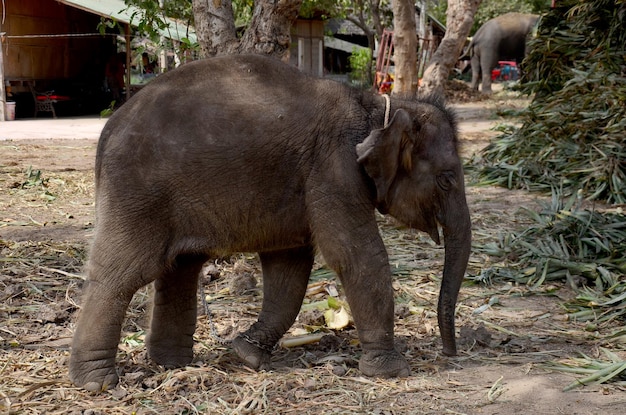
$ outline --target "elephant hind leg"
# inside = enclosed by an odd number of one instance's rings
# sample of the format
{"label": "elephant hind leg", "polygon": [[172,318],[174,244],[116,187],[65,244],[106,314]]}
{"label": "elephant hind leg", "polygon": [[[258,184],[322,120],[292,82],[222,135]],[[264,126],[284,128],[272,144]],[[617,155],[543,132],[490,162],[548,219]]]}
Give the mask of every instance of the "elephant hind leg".
{"label": "elephant hind leg", "polygon": [[197,312],[197,290],[199,274],[203,265],[207,258],[201,255],[179,255],[176,259],[174,265],[155,280],[150,329],[146,341],[149,356],[155,363],[168,367],[176,367],[183,366],[191,362],[193,358],[193,336],[196,328]]}
{"label": "elephant hind leg", "polygon": [[470,62],[472,71],[472,77],[471,86],[472,90],[478,91],[480,79],[481,79],[481,72],[480,61],[477,55],[473,55]]}
{"label": "elephant hind leg", "polygon": [[71,356],[69,366],[69,376],[73,383],[90,391],[101,391],[115,386],[118,381],[115,365],[115,360],[122,327],[126,312],[134,293],[157,273],[156,268],[141,261],[143,251],[141,247],[112,250],[106,248],[111,246],[110,241],[103,242],[97,235],[90,254],[88,278],[83,289],[82,304],[73,338]]}
{"label": "elephant hind leg", "polygon": [[233,348],[246,365],[254,369],[270,370],[270,363],[271,351],[277,342],[291,326],[298,315],[305,293],[314,259],[313,248],[309,246],[281,251],[260,253],[263,275],[263,286],[264,296],[261,310],[258,320],[246,332],[241,334],[233,340]]}
{"label": "elephant hind leg", "polygon": [[121,328],[130,299],[129,297],[119,298],[112,297],[110,292],[99,289],[96,284],[91,284],[88,280],[82,302],[83,306],[79,316],[73,339],[71,356],[69,366],[69,378],[76,385],[92,392],[99,392],[117,386],[118,377],[115,366],[115,360],[120,336]]}

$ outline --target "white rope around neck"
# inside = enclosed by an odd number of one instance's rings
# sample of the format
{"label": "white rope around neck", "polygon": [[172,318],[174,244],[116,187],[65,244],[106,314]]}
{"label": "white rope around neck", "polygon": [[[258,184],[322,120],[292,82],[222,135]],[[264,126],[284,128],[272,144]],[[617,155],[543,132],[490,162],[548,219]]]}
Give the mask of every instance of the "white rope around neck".
{"label": "white rope around neck", "polygon": [[384,123],[384,128],[388,128],[387,127],[389,123],[390,111],[390,98],[388,94],[384,94],[382,95],[386,102],[385,112]]}

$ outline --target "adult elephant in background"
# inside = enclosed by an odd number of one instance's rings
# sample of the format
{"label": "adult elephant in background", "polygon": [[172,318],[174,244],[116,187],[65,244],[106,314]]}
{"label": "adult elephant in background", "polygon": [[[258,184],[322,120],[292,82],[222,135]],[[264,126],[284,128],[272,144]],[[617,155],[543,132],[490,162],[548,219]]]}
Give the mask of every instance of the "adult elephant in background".
{"label": "adult elephant in background", "polygon": [[438,312],[444,354],[456,355],[454,319],[456,299],[465,273],[471,245],[471,226],[453,114],[437,101],[399,101],[327,80],[310,77],[275,59],[259,56],[232,55],[192,62],[155,79],[113,114],[103,130],[96,154],[96,227],[82,305],[74,336],[69,367],[71,381],[87,390],[100,391],[118,383],[115,361],[124,316],[134,293],[143,285],[155,283],[150,330],[146,340],[149,357],[166,367],[186,365],[193,359],[198,277],[204,262],[232,252],[259,252],[263,275],[263,303],[257,322],[233,340],[234,351],[253,369],[269,369],[272,348],[295,321],[302,304],[317,248],[340,278],[354,318],[363,352],[358,366],[365,375],[385,377],[410,375],[409,364],[394,347],[394,302],[389,259],[377,226],[375,209],[391,215],[410,226],[425,231],[438,243],[443,229],[445,256]]}
{"label": "adult elephant in background", "polygon": [[475,34],[465,54],[471,57],[472,78],[471,87],[476,91],[482,78],[482,92],[491,94],[491,73],[500,60],[515,60],[519,65],[525,57],[526,49],[526,43],[528,35],[533,29],[539,18],[537,14],[508,13],[492,19],[483,24]]}

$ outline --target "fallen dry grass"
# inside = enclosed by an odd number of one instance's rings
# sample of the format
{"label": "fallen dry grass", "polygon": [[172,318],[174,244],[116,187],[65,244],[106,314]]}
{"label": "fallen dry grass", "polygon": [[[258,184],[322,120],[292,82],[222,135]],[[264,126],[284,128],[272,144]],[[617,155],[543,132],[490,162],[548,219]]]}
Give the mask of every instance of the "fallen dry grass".
{"label": "fallen dry grass", "polygon": [[[118,356],[121,378],[119,387],[99,395],[88,394],[72,386],[67,379],[66,367],[75,315],[78,309],[85,244],[51,242],[3,242],[0,287],[2,294],[0,337],[3,345],[0,357],[0,409],[11,414],[82,414],[305,413],[373,413],[377,414],[440,413],[487,413],[508,390],[500,378],[480,377],[481,371],[506,374],[509,370],[529,374],[545,372],[539,366],[559,358],[566,359],[579,349],[594,355],[598,342],[596,334],[586,331],[585,325],[569,321],[552,296],[567,294],[567,288],[551,286],[531,293],[526,287],[468,285],[463,288],[456,321],[461,333],[461,355],[456,358],[441,357],[435,310],[442,250],[419,233],[399,229],[389,220],[381,219],[381,227],[391,254],[397,305],[396,333],[399,346],[412,364],[413,376],[407,379],[380,380],[362,377],[356,368],[359,351],[354,328],[332,331],[319,343],[275,351],[272,372],[258,373],[243,367],[227,347],[213,337],[208,315],[199,316],[195,362],[186,368],[166,370],[151,363],[147,358],[143,343],[148,290],[137,292],[128,314]],[[214,326],[222,339],[228,339],[253,322],[260,308],[261,293],[258,284],[247,283],[243,288],[232,281],[259,277],[258,263],[253,255],[238,255],[207,266],[203,281],[203,289]],[[326,281],[336,283],[324,268],[319,268],[312,284]],[[302,316],[290,331],[297,334],[311,325],[311,320]],[[481,258],[472,258],[470,273],[476,273],[484,263]],[[307,299],[315,302],[329,294],[319,291]],[[561,382],[561,388],[570,382],[570,378]],[[613,386],[602,387],[611,393]]]}

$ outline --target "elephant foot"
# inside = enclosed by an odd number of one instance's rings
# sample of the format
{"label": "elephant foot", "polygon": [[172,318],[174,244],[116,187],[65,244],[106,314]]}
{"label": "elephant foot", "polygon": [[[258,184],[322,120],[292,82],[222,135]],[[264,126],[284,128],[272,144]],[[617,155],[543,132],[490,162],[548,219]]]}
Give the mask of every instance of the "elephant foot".
{"label": "elephant foot", "polygon": [[117,385],[119,378],[116,372],[114,359],[91,361],[79,361],[73,356],[71,357],[69,371],[69,378],[75,385],[84,389],[90,392],[102,392],[113,388]]}
{"label": "elephant foot", "polygon": [[359,362],[359,369],[366,376],[383,378],[400,377],[408,377],[410,374],[410,368],[408,363],[404,357],[398,352],[395,350],[370,350],[364,352]]}
{"label": "elephant foot", "polygon": [[232,346],[240,359],[242,359],[245,365],[255,370],[266,371],[271,369],[270,358],[271,360],[271,353],[269,348],[265,347],[258,342],[252,339],[246,334],[241,334],[232,340]]}
{"label": "elephant foot", "polygon": [[146,343],[148,355],[152,361],[168,369],[185,366],[192,362],[193,358],[193,339],[191,338],[187,339],[187,341],[173,341],[169,339],[160,340],[154,337],[148,336]]}

